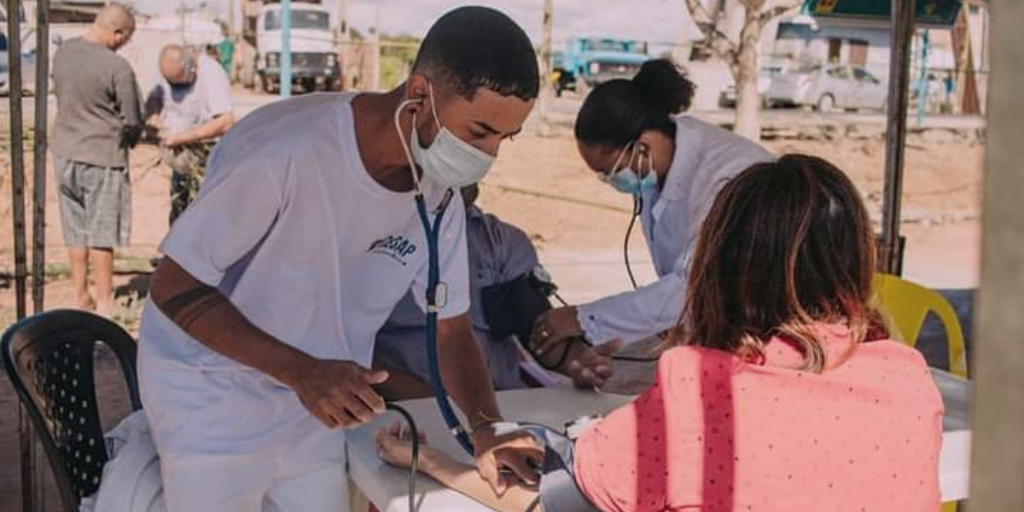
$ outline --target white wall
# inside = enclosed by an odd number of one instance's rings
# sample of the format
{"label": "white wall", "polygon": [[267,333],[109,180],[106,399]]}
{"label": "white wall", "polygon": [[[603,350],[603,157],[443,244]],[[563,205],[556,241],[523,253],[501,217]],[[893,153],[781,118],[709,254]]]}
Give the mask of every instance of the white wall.
{"label": "white wall", "polygon": [[822,23],[816,38],[811,41],[806,50],[805,57],[817,59],[824,62],[828,59],[829,39],[836,38],[844,40],[840,61],[849,63],[849,56],[850,46],[847,40],[852,39],[862,40],[868,42],[868,49],[866,69],[877,76],[884,79],[888,74],[890,46],[890,34],[888,29],[868,28],[859,28],[834,25]]}

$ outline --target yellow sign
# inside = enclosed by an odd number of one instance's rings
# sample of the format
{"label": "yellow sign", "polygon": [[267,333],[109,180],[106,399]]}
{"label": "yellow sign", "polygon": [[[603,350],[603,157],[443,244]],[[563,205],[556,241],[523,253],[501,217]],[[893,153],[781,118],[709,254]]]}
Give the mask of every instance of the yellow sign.
{"label": "yellow sign", "polygon": [[821,0],[817,3],[816,14],[828,14],[832,13],[836,6],[841,0]]}

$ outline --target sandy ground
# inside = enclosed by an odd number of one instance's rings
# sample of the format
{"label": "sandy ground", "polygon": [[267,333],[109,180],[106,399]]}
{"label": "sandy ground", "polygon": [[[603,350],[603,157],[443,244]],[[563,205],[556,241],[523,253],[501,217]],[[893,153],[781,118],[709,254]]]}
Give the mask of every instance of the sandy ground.
{"label": "sandy ground", "polygon": [[[538,246],[543,260],[569,300],[576,303],[628,288],[621,256],[621,242],[628,220],[629,199],[611,190],[593,177],[576,155],[575,144],[567,132],[558,132],[551,136],[524,135],[505,146],[495,168],[482,185],[481,206],[526,230]],[[976,284],[978,272],[979,208],[983,147],[970,145],[932,145],[909,147],[905,200],[907,248],[906,275],[934,287],[969,288]],[[133,153],[133,245],[119,254],[117,282],[122,308],[117,318],[134,332],[139,305],[139,290],[144,290],[151,257],[165,232],[168,203],[168,170],[148,166],[157,155],[153,147],[142,147]],[[884,145],[879,141],[782,141],[766,143],[774,152],[806,152],[830,159],[850,174],[869,200],[869,208],[877,214],[880,209]],[[0,376],[0,512],[19,511],[16,402],[9,383]],[[67,272],[52,181],[48,187],[47,224],[47,262],[51,274],[46,286],[46,308],[68,307],[74,303]],[[0,272],[0,326],[13,321],[13,267],[9,176],[4,174],[0,186]],[[101,402],[108,401],[106,424],[116,420],[126,408],[109,356],[101,359]],[[654,279],[641,235],[636,235],[631,246],[641,282]],[[644,370],[634,369],[624,374],[624,381],[643,382]],[[51,495],[47,509],[57,510],[57,500]]]}

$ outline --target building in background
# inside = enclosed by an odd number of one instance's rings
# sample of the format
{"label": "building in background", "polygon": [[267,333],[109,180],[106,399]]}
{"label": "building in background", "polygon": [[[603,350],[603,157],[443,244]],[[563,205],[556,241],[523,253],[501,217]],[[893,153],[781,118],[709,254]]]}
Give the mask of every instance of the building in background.
{"label": "building in background", "polygon": [[[836,63],[862,68],[883,81],[888,79],[891,33],[890,25],[883,12],[879,17],[832,15],[826,7],[818,8],[815,0],[808,0],[799,13],[775,22],[764,29],[760,48],[762,73],[766,89],[773,76],[786,70],[810,65]],[[979,113],[984,104],[988,73],[988,52],[989,0],[965,0],[955,20],[936,19],[934,24],[921,24],[915,33],[912,65],[914,82],[912,97],[925,92],[929,111]],[[705,5],[715,18],[718,29],[735,39],[742,27],[744,10],[740,0],[705,0]],[[862,4],[867,10],[886,11],[888,3],[875,0],[843,0],[829,5]],[[691,56],[698,59],[709,57],[711,52],[702,52],[698,41]],[[727,87],[721,97],[727,97]]]}

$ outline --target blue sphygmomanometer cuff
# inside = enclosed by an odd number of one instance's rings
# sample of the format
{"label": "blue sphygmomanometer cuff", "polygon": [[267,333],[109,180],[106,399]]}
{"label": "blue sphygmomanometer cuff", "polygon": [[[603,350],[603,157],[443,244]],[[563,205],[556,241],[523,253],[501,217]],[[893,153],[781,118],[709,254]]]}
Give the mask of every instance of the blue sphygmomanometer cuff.
{"label": "blue sphygmomanometer cuff", "polygon": [[584,495],[576,483],[574,472],[574,442],[568,438],[541,427],[527,426],[523,428],[536,438],[545,448],[545,457],[541,472],[539,491],[539,499],[546,512],[601,512]]}

